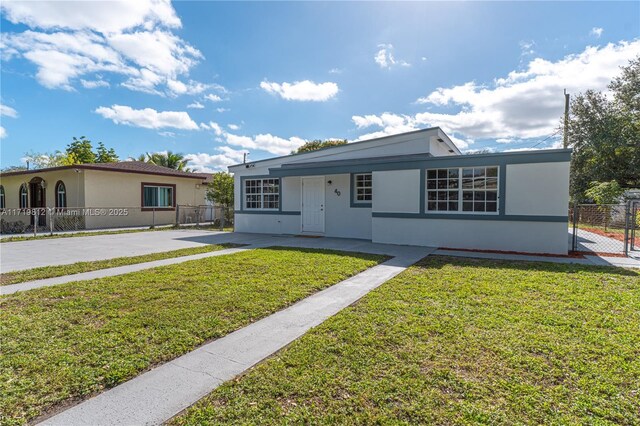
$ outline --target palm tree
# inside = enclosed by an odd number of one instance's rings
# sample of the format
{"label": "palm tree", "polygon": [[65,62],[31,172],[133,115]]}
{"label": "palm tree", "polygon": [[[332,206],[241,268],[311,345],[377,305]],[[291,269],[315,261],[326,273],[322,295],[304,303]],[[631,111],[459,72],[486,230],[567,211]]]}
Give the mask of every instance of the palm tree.
{"label": "palm tree", "polygon": [[177,153],[173,153],[172,151],[168,151],[165,153],[154,153],[149,156],[147,161],[157,165],[177,170],[185,171],[187,172],[192,171],[187,167],[188,160],[185,159],[183,154]]}
{"label": "palm tree", "polygon": [[130,157],[130,160],[135,161],[139,161],[151,163],[156,165],[186,172],[191,172],[192,170],[186,167],[188,162],[188,160],[184,158],[184,155],[179,153],[173,153],[171,150],[166,152],[148,153],[141,154],[137,157]]}

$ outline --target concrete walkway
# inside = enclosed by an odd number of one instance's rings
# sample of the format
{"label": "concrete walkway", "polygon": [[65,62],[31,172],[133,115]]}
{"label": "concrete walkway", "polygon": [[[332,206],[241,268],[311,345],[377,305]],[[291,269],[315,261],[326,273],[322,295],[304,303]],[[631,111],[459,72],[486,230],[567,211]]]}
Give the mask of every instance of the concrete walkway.
{"label": "concrete walkway", "polygon": [[392,259],[315,294],[289,307],[154,369],[46,420],[41,425],[155,425],[163,423],[208,394],[222,383],[240,374],[287,345],[327,319],[395,276],[417,261],[431,253],[435,249],[374,244],[355,240],[321,239],[311,241],[299,238],[289,239],[289,244],[282,244],[286,238],[272,238],[273,245],[311,246],[315,248],[358,247],[363,251],[393,255]]}
{"label": "concrete walkway", "polygon": [[180,263],[188,261],[237,253],[259,247],[254,245],[237,248],[233,248],[210,252],[172,258],[117,267],[109,268],[87,272],[20,283],[3,286],[0,286],[0,295],[7,295],[22,291],[79,281],[90,280],[107,277],[116,276],[152,268]]}

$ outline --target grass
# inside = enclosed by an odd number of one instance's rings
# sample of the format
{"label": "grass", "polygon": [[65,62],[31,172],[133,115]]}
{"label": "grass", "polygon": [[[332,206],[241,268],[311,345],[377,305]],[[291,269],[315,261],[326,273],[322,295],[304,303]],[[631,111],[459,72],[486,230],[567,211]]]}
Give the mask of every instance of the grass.
{"label": "grass", "polygon": [[225,384],[169,423],[176,425],[243,424],[618,424],[640,424],[640,274],[622,269],[541,263],[512,263],[430,256],[346,309],[243,376]]}
{"label": "grass", "polygon": [[75,274],[109,268],[172,258],[216,251],[241,246],[237,244],[226,244],[207,245],[164,252],[128,257],[122,257],[98,261],[86,262],[78,262],[73,264],[42,267],[19,271],[0,274],[0,286],[42,279]]}
{"label": "grass", "polygon": [[309,295],[381,262],[384,258],[380,256],[322,250],[272,248],[254,250],[226,256],[207,258],[99,280],[79,282],[28,291],[0,298],[0,341],[3,347],[0,362],[0,424],[22,424],[71,400],[86,397],[131,378],[145,370],[183,354],[212,339],[218,338],[279,310]]}
{"label": "grass", "polygon": [[[112,230],[78,232],[60,233],[55,233],[52,235],[48,233],[44,233],[40,234],[35,237],[31,234],[24,234],[0,238],[0,243],[24,241],[38,239],[51,239],[64,238],[81,237],[103,235],[111,235],[132,233],[183,229],[202,230],[221,231],[221,228],[213,226],[211,225],[187,226],[160,225],[156,227]],[[225,227],[222,231],[229,232],[233,231],[233,227]]]}

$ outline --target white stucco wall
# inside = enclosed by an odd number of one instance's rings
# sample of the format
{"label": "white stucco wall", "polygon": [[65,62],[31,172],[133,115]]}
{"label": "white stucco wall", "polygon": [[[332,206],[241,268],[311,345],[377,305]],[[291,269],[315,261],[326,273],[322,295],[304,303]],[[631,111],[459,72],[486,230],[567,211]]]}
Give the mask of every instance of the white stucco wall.
{"label": "white stucco wall", "polygon": [[244,214],[236,212],[234,220],[235,231],[240,232],[278,234],[300,234],[300,225],[301,215],[295,215],[261,214]]}
{"label": "white stucco wall", "polygon": [[570,164],[566,162],[555,162],[551,163],[521,164],[507,165],[505,203],[505,214],[510,215],[535,215],[566,216],[569,202],[569,178]]}
{"label": "white stucco wall", "polygon": [[515,251],[533,253],[543,253],[566,254],[568,250],[568,231],[567,224],[563,222],[534,222],[495,220],[414,219],[400,218],[377,218],[373,217],[373,242],[396,244],[453,248]]}
{"label": "white stucco wall", "polygon": [[398,170],[396,171],[373,172],[373,196],[372,211],[376,212],[399,213],[419,213],[420,209],[420,170]]}
{"label": "white stucco wall", "polygon": [[[338,175],[327,175],[325,179],[326,184],[325,201],[326,205],[325,214],[325,235],[332,237],[357,238],[360,239],[371,239],[371,208],[359,207],[350,207],[350,174],[340,174]],[[336,189],[340,192],[339,196],[335,193]],[[330,186],[327,181],[332,181]]]}

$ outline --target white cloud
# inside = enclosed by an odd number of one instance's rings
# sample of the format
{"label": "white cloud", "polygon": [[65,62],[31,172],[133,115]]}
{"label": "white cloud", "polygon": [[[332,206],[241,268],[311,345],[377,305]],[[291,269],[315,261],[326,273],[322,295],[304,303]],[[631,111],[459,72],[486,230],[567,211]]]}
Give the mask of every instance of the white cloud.
{"label": "white cloud", "polygon": [[599,27],[595,27],[591,29],[590,34],[592,36],[596,38],[600,38],[601,37],[604,30],[602,30],[604,29]]}
{"label": "white cloud", "polygon": [[61,28],[73,30],[89,29],[98,32],[107,33],[118,32],[136,27],[158,23],[170,27],[180,27],[181,23],[171,5],[169,0],[116,0],[110,2],[106,5],[101,2],[84,1],[80,2],[52,2],[6,1],[1,3],[0,8],[5,14],[5,18],[15,24],[23,23],[33,27],[48,29],[57,29]]}
{"label": "white cloud", "polygon": [[342,69],[338,68],[333,68],[328,71],[331,74],[340,74],[344,71]]}
{"label": "white cloud", "polygon": [[194,101],[194,102],[188,105],[187,104],[187,108],[196,109],[203,109],[204,107],[204,105],[197,101]]}
{"label": "white cloud", "polygon": [[298,81],[292,83],[284,82],[280,84],[264,81],[259,84],[261,88],[270,93],[277,94],[285,100],[306,101],[326,101],[334,97],[338,93],[339,89],[337,84],[333,82],[318,83],[308,80]]}
{"label": "white cloud", "polygon": [[240,129],[240,126],[235,124],[229,124],[226,126],[230,129],[235,131]]}
{"label": "white cloud", "polygon": [[128,106],[116,105],[109,107],[99,107],[94,111],[105,118],[111,119],[115,124],[122,124],[150,129],[156,129],[171,128],[187,130],[197,130],[199,127],[190,117],[187,112],[179,111],[165,111],[159,112],[151,108],[146,108],[138,110],[132,108]]}
{"label": "white cloud", "polygon": [[208,94],[204,96],[205,99],[210,101],[213,102],[219,102],[223,100],[220,96],[213,94]]}
{"label": "white cloud", "polygon": [[271,135],[272,134],[260,134],[254,137],[240,136],[229,133],[225,133],[225,137],[227,144],[241,147],[247,149],[256,149],[279,155],[285,155],[290,153],[305,143],[304,139],[296,137],[292,137],[287,139]]}
{"label": "white cloud", "polygon": [[206,123],[200,123],[200,128],[208,130],[213,130],[216,136],[220,136],[224,133],[220,125],[219,124],[212,121],[211,120],[208,124]]}
{"label": "white cloud", "polygon": [[216,149],[221,153],[217,154],[213,154],[201,153],[184,155],[189,162],[189,164],[196,172],[213,173],[219,171],[226,171],[227,167],[233,165],[242,163],[245,150],[235,150],[232,148],[226,146],[222,146]]}
{"label": "white cloud", "polygon": [[[194,81],[182,82],[179,77],[188,74],[191,68],[204,57],[199,51],[171,32],[172,28],[179,28],[181,24],[169,0],[104,1],[69,2],[28,2],[6,1],[0,6],[8,20],[14,23],[27,25],[31,29],[18,33],[2,33],[3,59],[21,56],[36,66],[36,80],[45,87],[72,90],[79,77],[92,76],[96,73],[113,73],[123,77],[122,86],[132,90],[155,94],[175,96],[183,94],[198,94],[211,86]],[[96,78],[84,78],[79,81],[86,88],[100,87],[92,83]]]}
{"label": "white cloud", "polygon": [[158,133],[160,136],[173,138],[177,135],[173,132],[167,131],[160,131],[162,132],[158,132]]}
{"label": "white cloud", "polygon": [[81,83],[84,88],[91,89],[101,87],[110,87],[110,85],[107,81],[101,80],[93,80],[89,81],[87,80],[81,79]]}
{"label": "white cloud", "polygon": [[5,116],[13,118],[17,118],[18,114],[16,110],[13,108],[3,104],[0,104],[0,116]]}
{"label": "white cloud", "polygon": [[4,127],[2,126],[0,126],[0,139],[3,139],[7,137],[7,133]]}
{"label": "white cloud", "polygon": [[523,40],[519,42],[519,44],[521,51],[521,56],[530,56],[535,54],[535,52],[534,48],[536,45],[535,41],[531,40],[527,41],[528,40]]}
{"label": "white cloud", "polygon": [[221,113],[229,111],[229,109],[221,107],[217,108],[216,107],[216,111],[219,113]]}
{"label": "white cloud", "polygon": [[622,42],[601,47],[587,47],[582,53],[571,55],[554,62],[539,58],[531,60],[523,71],[511,71],[506,77],[496,79],[491,85],[480,85],[474,82],[468,82],[461,85],[437,89],[426,96],[418,99],[416,103],[440,106],[452,106],[460,108],[459,112],[449,113],[421,112],[411,118],[418,125],[430,125],[439,126],[473,139],[490,138],[535,138],[551,134],[558,125],[564,106],[563,88],[576,95],[588,89],[605,90],[611,79],[619,73],[619,68],[640,53],[640,39],[632,42]]}
{"label": "white cloud", "polygon": [[408,67],[412,65],[404,60],[397,60],[394,56],[393,52],[394,48],[392,44],[379,44],[378,46],[379,50],[377,52],[374,57],[374,61],[382,68],[390,68],[397,65],[397,66]]}

